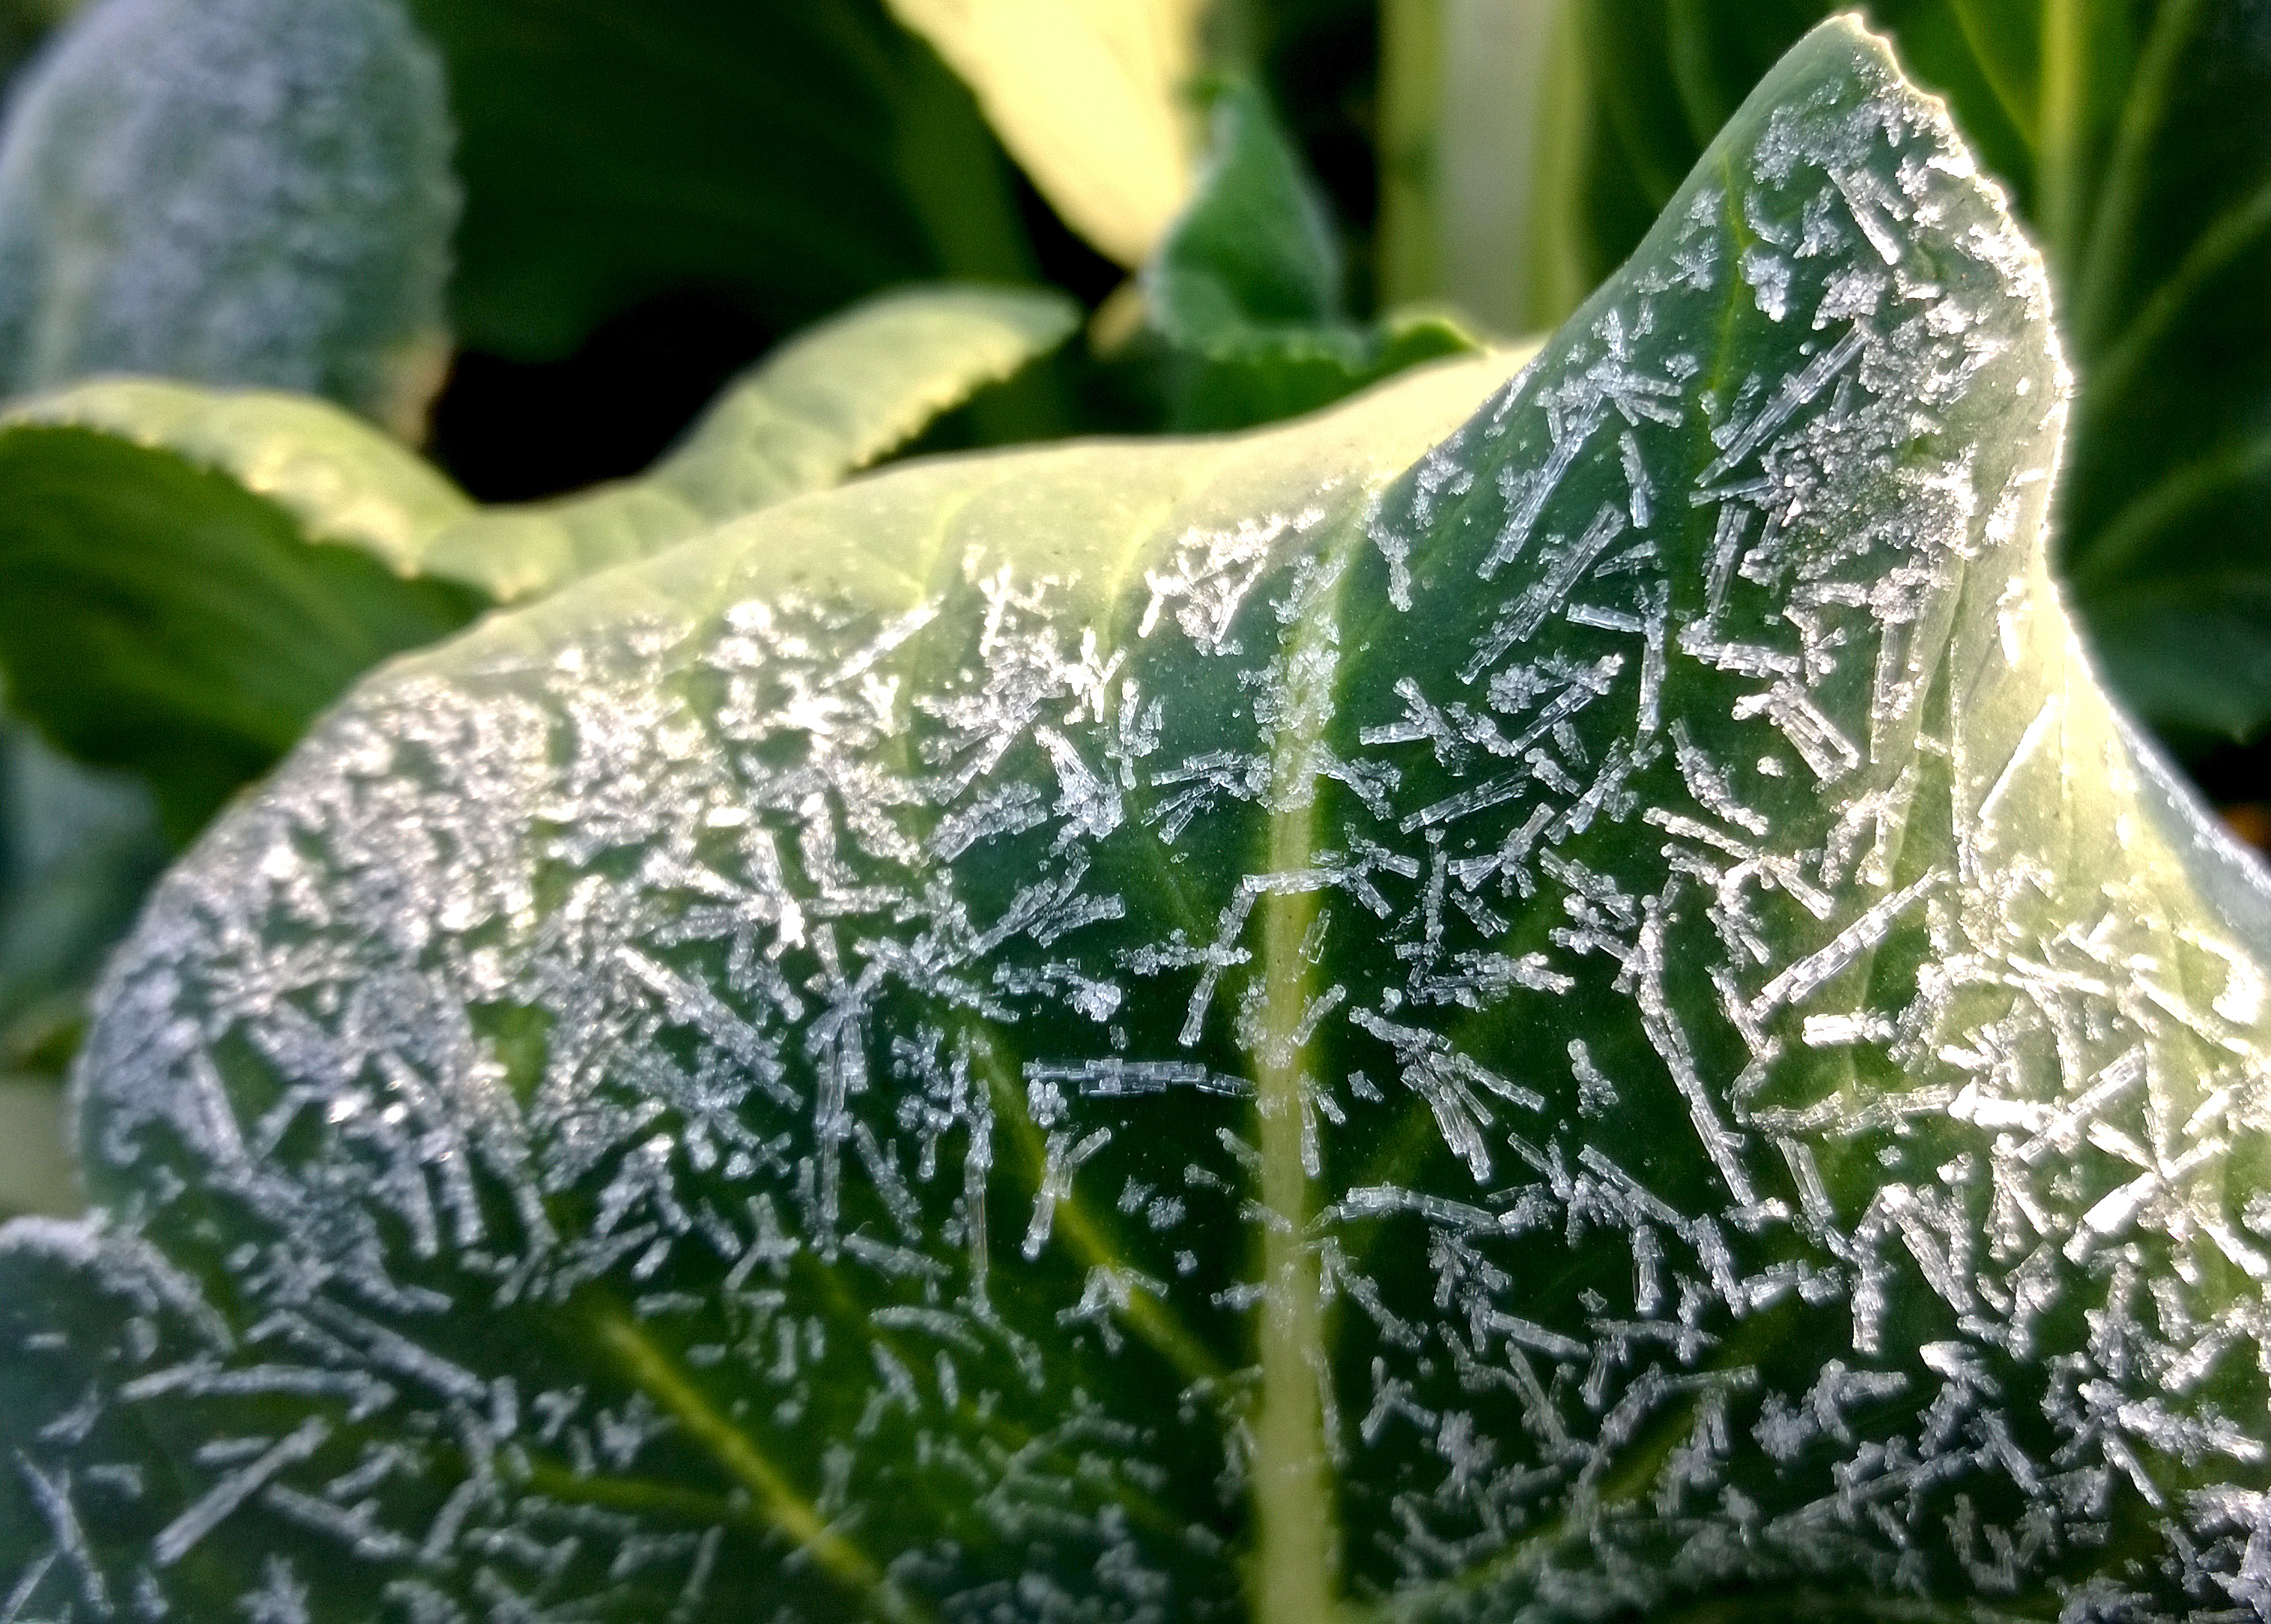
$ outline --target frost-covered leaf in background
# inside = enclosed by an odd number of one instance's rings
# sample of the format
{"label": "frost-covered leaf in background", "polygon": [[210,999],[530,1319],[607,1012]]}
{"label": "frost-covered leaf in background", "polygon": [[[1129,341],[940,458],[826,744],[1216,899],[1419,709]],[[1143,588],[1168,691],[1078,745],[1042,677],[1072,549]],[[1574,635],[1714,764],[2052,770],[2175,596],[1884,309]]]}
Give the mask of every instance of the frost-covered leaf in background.
{"label": "frost-covered leaf in background", "polygon": [[0,1579],[25,1613],[369,1620],[995,1619],[1548,1620],[1662,1615],[2266,1619],[2270,895],[2109,706],[2051,588],[2042,540],[2066,393],[2042,268],[1944,119],[1852,25],[1811,35],[1734,119],[1634,259],[1516,377],[1505,358],[1450,363],[1272,434],[942,461],[786,504],[506,616],[371,680],[166,882],[109,979],[81,1076],[84,1149],[101,1218],[0,1231]]}
{"label": "frost-covered leaf in background", "polygon": [[24,393],[105,372],[154,374],[225,385],[257,384],[331,398],[413,437],[449,354],[443,307],[458,200],[442,65],[395,0],[98,0],[60,34],[12,100],[0,152],[0,391]]}

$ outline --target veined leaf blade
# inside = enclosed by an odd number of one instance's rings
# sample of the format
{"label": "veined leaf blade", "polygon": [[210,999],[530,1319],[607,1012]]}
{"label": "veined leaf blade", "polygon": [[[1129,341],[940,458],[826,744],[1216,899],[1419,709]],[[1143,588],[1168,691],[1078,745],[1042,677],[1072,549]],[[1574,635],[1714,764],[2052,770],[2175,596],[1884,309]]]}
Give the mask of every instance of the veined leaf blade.
{"label": "veined leaf blade", "polygon": [[429,537],[471,510],[442,476],[377,431],[325,403],[257,391],[212,392],[165,381],[101,380],[18,404],[0,419],[0,665],[11,709],[78,760],[137,771],[155,790],[172,837],[185,840],[224,798],[279,756],[318,712],[374,663],[460,628],[481,605],[462,587],[409,577]]}
{"label": "veined leaf blade", "polygon": [[43,1606],[145,1590],[178,1609],[280,1605],[364,1619],[379,1596],[447,1618],[538,1595],[602,1618],[958,1618],[1001,1605],[1112,1616],[1554,1620],[1801,1608],[1831,1616],[2053,1616],[2078,1604],[2154,1624],[2249,1605],[2261,1495],[2270,885],[2211,826],[2099,689],[2051,583],[2043,534],[2066,392],[2043,268],[1944,118],[1856,26],[1812,34],[1735,118],[1634,258],[1517,376],[1505,357],[1448,363],[1270,434],[938,460],[771,509],[481,625],[373,679],[169,877],[108,980],[80,1080],[94,1223],[4,1232],[0,1552]]}

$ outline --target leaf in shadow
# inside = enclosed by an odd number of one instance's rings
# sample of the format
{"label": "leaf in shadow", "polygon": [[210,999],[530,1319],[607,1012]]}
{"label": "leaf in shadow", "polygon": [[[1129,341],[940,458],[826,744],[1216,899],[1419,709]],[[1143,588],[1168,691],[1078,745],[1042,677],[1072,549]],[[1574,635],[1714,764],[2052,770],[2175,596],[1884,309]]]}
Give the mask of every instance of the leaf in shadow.
{"label": "leaf in shadow", "polygon": [[774,332],[789,333],[859,299],[901,283],[942,277],[1016,283],[1036,276],[1006,161],[969,94],[925,44],[898,28],[879,0],[680,0],[669,5],[627,6],[615,0],[412,0],[413,14],[445,60],[466,198],[450,310],[465,344],[525,362],[570,355],[602,322],[647,300],[691,287],[741,302]]}
{"label": "leaf in shadow", "polygon": [[1322,1620],[2111,1617],[2161,1624],[2254,1607],[2267,1467],[2265,1106],[2271,889],[2119,719],[2078,649],[2043,542],[2066,396],[2043,268],[1945,119],[1855,25],[1810,34],[1735,116],[1628,265],[1532,361],[1455,361],[1270,433],[935,460],[734,522],[651,561],[596,576],[372,678],[169,876],[108,980],[80,1076],[85,1171],[103,1217],[0,1237],[0,1574],[28,1607],[462,1619],[542,1605],[599,1620],[1083,1616]]}
{"label": "leaf in shadow", "polygon": [[1141,291],[1151,342],[1143,346],[1164,375],[1170,427],[1185,431],[1243,428],[1293,416],[1333,402],[1413,364],[1478,350],[1478,344],[1447,317],[1418,311],[1392,311],[1372,324],[1359,324],[1348,315],[1339,239],[1324,199],[1257,86],[1233,79],[1210,91],[1211,149],[1193,195],[1141,273]]}
{"label": "leaf in shadow", "polygon": [[324,403],[278,394],[210,392],[175,384],[127,380],[90,384],[18,405],[0,419],[0,666],[11,709],[73,758],[99,766],[131,768],[153,790],[170,838],[185,842],[236,787],[264,771],[354,678],[391,654],[429,643],[467,622],[483,601],[465,586],[411,577],[424,541],[470,508],[447,480],[379,432]]}

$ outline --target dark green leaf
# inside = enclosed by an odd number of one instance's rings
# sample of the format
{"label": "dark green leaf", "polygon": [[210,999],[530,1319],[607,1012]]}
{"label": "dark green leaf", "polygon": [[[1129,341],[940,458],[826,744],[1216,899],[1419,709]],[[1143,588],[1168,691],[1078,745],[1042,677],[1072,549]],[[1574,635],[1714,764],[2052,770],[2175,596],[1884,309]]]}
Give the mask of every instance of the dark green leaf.
{"label": "dark green leaf", "polygon": [[940,460],[795,503],[570,588],[374,677],[168,879],[108,981],[80,1077],[93,1223],[16,1225],[0,1243],[0,1576],[26,1613],[360,1620],[1062,1620],[2094,1619],[2141,1624],[2261,1616],[2271,1259],[2271,890],[2129,733],[2077,652],[2042,541],[2065,400],[2043,269],[1944,120],[1860,32],[1811,35],[1734,118],[1630,264],[1514,380],[1503,358],[1450,363],[1269,435]]}
{"label": "dark green leaf", "polygon": [[85,999],[107,950],[123,935],[168,854],[146,791],[129,776],[95,773],[52,754],[20,722],[0,722],[0,1211],[73,1211],[79,1202],[63,1132],[63,1076],[83,1027]]}
{"label": "dark green leaf", "polygon": [[330,397],[413,436],[448,348],[442,309],[458,199],[440,67],[393,0],[100,0],[79,16],[11,102],[0,153],[0,391],[22,394],[108,371],[167,375],[217,384],[264,386]]}
{"label": "dark green leaf", "polygon": [[1366,327],[1348,316],[1340,243],[1326,205],[1258,87],[1232,80],[1212,93],[1212,150],[1192,200],[1143,272],[1142,285],[1147,319],[1165,346],[1170,422],[1180,429],[1222,429],[1275,421],[1322,406],[1418,362],[1475,351],[1478,344],[1447,317],[1412,312],[1394,313]]}
{"label": "dark green leaf", "polygon": [[58,1078],[0,1074],[0,1215],[11,1218],[27,1214],[68,1215],[78,1211],[83,1204],[67,1146],[65,1092]]}
{"label": "dark green leaf", "polygon": [[6,89],[24,65],[76,4],[78,0],[0,0],[0,92]]}
{"label": "dark green leaf", "polygon": [[466,198],[452,309],[465,342],[526,361],[569,354],[599,322],[645,299],[693,286],[739,299],[776,332],[787,333],[858,297],[904,281],[945,276],[1016,283],[1033,273],[1006,165],[967,93],[928,49],[888,19],[880,0],[689,0],[640,6],[614,0],[413,0],[413,11],[447,61]]}
{"label": "dark green leaf", "polygon": [[168,856],[146,791],[129,775],[93,772],[52,753],[20,722],[0,722],[0,1073],[45,1072],[58,1077],[75,1039],[81,995],[94,977],[103,953],[130,923],[142,895]]}
{"label": "dark green leaf", "polygon": [[128,381],[90,384],[16,406],[0,423],[0,669],[11,710],[78,761],[132,769],[151,786],[172,838],[186,840],[229,793],[264,770],[354,679],[390,654],[432,642],[466,622],[482,601],[464,586],[409,578],[425,540],[470,509],[464,497],[406,450],[331,406],[280,395],[208,393],[181,385]]}
{"label": "dark green leaf", "polygon": [[321,402],[133,380],[93,384],[18,406],[0,425],[0,665],[13,707],[78,760],[134,769],[153,786],[174,837],[186,839],[227,793],[264,770],[355,677],[391,654],[437,640],[495,600],[534,596],[600,565],[658,551],[709,525],[835,481],[887,452],[947,407],[1060,342],[1075,321],[1068,301],[1043,293],[945,288],[882,297],[790,344],[726,394],[684,444],[644,477],[558,504],[478,511],[445,480],[402,448]]}
{"label": "dark green leaf", "polygon": [[[1897,38],[1923,82],[1945,94],[1986,167],[2009,187],[2044,250],[2064,301],[2063,331],[2081,384],[2062,497],[2059,552],[2075,600],[2117,690],[2177,742],[2255,737],[2271,720],[2271,317],[2259,291],[2271,277],[2271,25],[2254,0],[2035,0],[1998,6],[1972,0],[1878,0],[1867,9]],[[1589,217],[1594,270],[1603,275],[1620,261],[1711,132],[1785,45],[1831,7],[1806,0],[1586,0],[1598,108]]]}

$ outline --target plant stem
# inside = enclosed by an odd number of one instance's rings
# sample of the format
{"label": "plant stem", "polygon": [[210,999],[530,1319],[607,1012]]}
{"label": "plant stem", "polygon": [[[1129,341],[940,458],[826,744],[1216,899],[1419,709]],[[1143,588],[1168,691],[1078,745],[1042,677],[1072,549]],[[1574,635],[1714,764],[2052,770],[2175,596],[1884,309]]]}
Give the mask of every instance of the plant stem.
{"label": "plant stem", "polygon": [[1438,138],[1443,78],[1441,0],[1381,0],[1381,13],[1380,114],[1377,159],[1381,201],[1376,275],[1382,306],[1434,297],[1441,291],[1441,235]]}
{"label": "plant stem", "polygon": [[1510,333],[1551,324],[1582,296],[1566,259],[1583,113],[1582,70],[1570,0],[1387,0],[1382,8],[1381,219],[1380,264],[1383,302],[1443,299],[1496,331]]}

